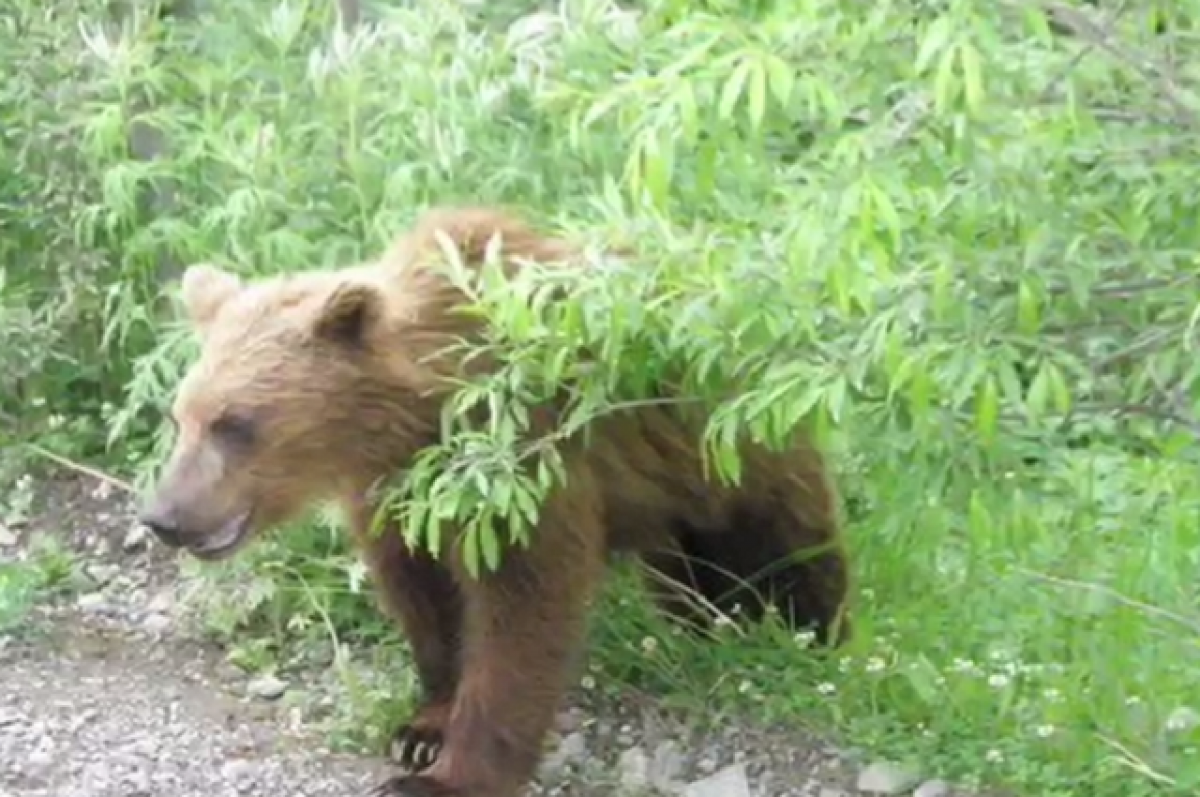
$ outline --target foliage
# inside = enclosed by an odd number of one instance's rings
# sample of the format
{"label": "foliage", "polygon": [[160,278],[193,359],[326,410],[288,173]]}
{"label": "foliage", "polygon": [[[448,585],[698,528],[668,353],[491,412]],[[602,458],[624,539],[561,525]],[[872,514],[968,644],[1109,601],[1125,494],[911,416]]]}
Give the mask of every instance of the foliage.
{"label": "foliage", "polygon": [[[834,456],[853,507],[850,534],[862,586],[862,638],[840,664],[795,652],[770,633],[703,653],[668,635],[655,662],[692,688],[737,660],[763,685],[795,682],[797,696],[752,704],[765,712],[805,710],[883,748],[897,744],[952,771],[1043,793],[1189,794],[1200,784],[1198,740],[1163,730],[1166,716],[1195,697],[1197,629],[1195,482],[1197,177],[1196,0],[1159,7],[1004,0],[998,3],[669,0],[570,0],[543,12],[515,2],[474,6],[423,0],[371,8],[372,24],[345,35],[325,0],[203,4],[202,18],[160,17],[152,4],[125,11],[119,26],[97,0],[20,1],[2,25],[0,240],[0,420],[90,455],[100,448],[144,476],[168,444],[158,419],[195,346],[164,300],[183,263],[208,258],[254,274],[346,262],[375,253],[426,204],[459,200],[514,205],[573,236],[635,244],[636,256],[573,274],[547,266],[507,281],[489,271],[477,294],[504,367],[460,392],[441,444],[425,452],[407,481],[406,532],[428,540],[447,519],[465,529],[473,564],[489,567],[526,532],[556,474],[556,442],[601,414],[656,397],[665,383],[712,413],[705,435],[715,478],[736,479],[735,439],[778,442],[799,423],[810,424]],[[565,381],[576,398],[556,439],[529,440],[525,407]],[[621,611],[599,628],[599,664],[631,679],[625,642],[645,635],[636,615]],[[995,648],[1017,670],[982,670]]]}

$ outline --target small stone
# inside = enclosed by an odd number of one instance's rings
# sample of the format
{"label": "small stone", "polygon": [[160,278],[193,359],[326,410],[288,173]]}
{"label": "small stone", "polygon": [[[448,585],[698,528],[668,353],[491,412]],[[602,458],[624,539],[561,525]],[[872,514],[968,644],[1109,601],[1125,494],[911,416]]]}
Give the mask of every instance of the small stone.
{"label": "small stone", "polygon": [[106,609],[104,596],[98,592],[92,592],[80,596],[77,601],[77,606],[82,610],[86,612],[98,614],[103,613]]}
{"label": "small stone", "polygon": [[232,760],[222,764],[222,776],[237,787],[239,791],[245,793],[251,790],[256,779],[256,769],[253,762],[245,760]]}
{"label": "small stone", "polygon": [[949,797],[950,793],[950,787],[945,781],[938,779],[934,779],[922,783],[913,793],[913,797]]}
{"label": "small stone", "polygon": [[16,534],[4,526],[0,526],[0,547],[11,547],[16,545],[18,541]]}
{"label": "small stone", "polygon": [[102,586],[108,585],[115,578],[119,571],[118,566],[107,564],[93,564],[85,567],[85,572],[97,585]]}
{"label": "small stone", "polygon": [[540,768],[543,774],[553,775],[575,761],[582,759],[587,754],[587,740],[581,732],[573,732],[564,736],[556,748],[545,757]]}
{"label": "small stone", "polygon": [[718,771],[709,777],[688,784],[684,791],[684,797],[750,797],[750,790],[744,765],[740,764],[734,764]]}
{"label": "small stone", "polygon": [[640,747],[633,747],[622,753],[618,762],[618,766],[622,785],[630,789],[640,789],[646,787],[649,782],[649,775],[650,759]]}
{"label": "small stone", "polygon": [[4,727],[17,724],[23,719],[22,715],[15,709],[6,707],[0,707],[0,727]]}
{"label": "small stone", "polygon": [[818,793],[818,797],[847,797],[847,793],[840,789],[822,787]]}
{"label": "small stone", "polygon": [[174,596],[170,589],[165,589],[155,594],[146,605],[146,612],[167,615],[171,614],[173,608],[175,603]]}
{"label": "small stone", "polygon": [[134,523],[129,529],[123,539],[122,546],[126,552],[133,552],[143,547],[147,540],[147,532],[144,526]]}
{"label": "small stone", "polygon": [[154,613],[144,618],[142,622],[142,628],[147,632],[154,635],[162,634],[170,628],[171,624],[171,619],[162,614]]}
{"label": "small stone", "polygon": [[26,762],[33,771],[43,771],[53,766],[55,762],[54,756],[48,751],[42,750],[38,750],[33,752],[27,757]]}
{"label": "small stone", "polygon": [[684,756],[678,744],[671,740],[667,740],[657,745],[654,751],[649,768],[649,780],[652,785],[665,791],[670,791],[675,787],[684,769]]}
{"label": "small stone", "polygon": [[914,788],[919,781],[919,776],[911,771],[896,764],[888,762],[877,762],[871,764],[861,771],[857,780],[856,787],[859,791],[871,794],[896,795]]}
{"label": "small stone", "polygon": [[250,696],[265,700],[273,700],[282,696],[288,687],[288,683],[269,675],[251,680],[247,686],[247,691]]}

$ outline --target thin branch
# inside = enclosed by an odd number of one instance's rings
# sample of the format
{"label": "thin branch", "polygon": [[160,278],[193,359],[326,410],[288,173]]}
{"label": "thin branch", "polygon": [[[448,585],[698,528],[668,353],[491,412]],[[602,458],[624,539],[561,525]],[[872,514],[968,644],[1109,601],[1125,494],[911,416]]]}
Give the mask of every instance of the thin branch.
{"label": "thin branch", "polygon": [[1150,615],[1176,623],[1193,633],[1200,635],[1200,622],[1184,616],[1126,596],[1110,587],[1099,584],[1054,576],[1017,566],[1017,571],[1037,580],[1073,589],[1087,591],[1105,595],[1128,607],[1136,609]]}
{"label": "thin branch", "polygon": [[33,443],[26,443],[25,446],[39,455],[69,469],[110,485],[129,494],[136,494],[134,487],[129,483],[84,464],[71,460]]}
{"label": "thin branch", "polygon": [[1191,104],[1179,89],[1153,60],[1131,50],[1115,39],[1110,29],[1099,24],[1086,13],[1058,2],[1039,2],[1041,6],[1048,12],[1053,20],[1078,38],[1104,50],[1129,66],[1155,87],[1170,106],[1174,120],[1179,124],[1190,129],[1197,129],[1197,115]]}

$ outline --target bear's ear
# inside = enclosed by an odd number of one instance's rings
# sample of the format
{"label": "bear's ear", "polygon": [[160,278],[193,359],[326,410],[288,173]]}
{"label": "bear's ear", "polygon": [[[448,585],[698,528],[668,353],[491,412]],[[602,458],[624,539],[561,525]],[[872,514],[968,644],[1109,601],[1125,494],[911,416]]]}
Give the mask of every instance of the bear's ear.
{"label": "bear's ear", "polygon": [[189,266],[184,272],[181,282],[181,294],[185,310],[190,320],[195,327],[202,330],[210,323],[225,302],[241,289],[241,281],[239,277],[210,264],[200,263]]}
{"label": "bear's ear", "polygon": [[377,288],[369,283],[348,282],[335,288],[321,307],[314,329],[315,335],[326,340],[349,345],[359,345],[363,343],[371,327],[379,318],[382,306],[382,299]]}

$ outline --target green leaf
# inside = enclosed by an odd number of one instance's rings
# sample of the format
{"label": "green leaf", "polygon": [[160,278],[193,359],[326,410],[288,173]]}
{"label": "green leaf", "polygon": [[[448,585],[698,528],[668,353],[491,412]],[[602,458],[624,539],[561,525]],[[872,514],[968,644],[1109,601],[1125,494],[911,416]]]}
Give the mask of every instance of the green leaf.
{"label": "green leaf", "polygon": [[942,15],[933,21],[926,30],[926,35],[922,42],[914,63],[914,72],[919,75],[925,72],[929,67],[934,57],[944,50],[951,36],[951,18],[947,15]]}
{"label": "green leaf", "polygon": [[733,110],[741,98],[742,92],[752,67],[750,62],[746,59],[742,59],[738,63],[733,72],[723,87],[718,105],[718,117],[724,121],[728,121],[732,116]]}
{"label": "green leaf", "polygon": [[752,64],[749,76],[748,105],[749,118],[754,128],[761,128],[764,119],[767,93],[767,73],[764,64],[756,59]]}
{"label": "green leaf", "polygon": [[769,83],[771,92],[780,106],[786,109],[789,105],[795,84],[796,74],[792,66],[786,60],[774,55],[766,55],[765,64],[770,77]]}
{"label": "green leaf", "polygon": [[1021,280],[1018,287],[1017,308],[1017,327],[1019,332],[1024,335],[1033,335],[1037,332],[1040,321],[1038,299],[1031,286],[1025,280]]}
{"label": "green leaf", "polygon": [[975,416],[976,420],[976,430],[986,445],[994,441],[998,424],[999,410],[999,398],[996,381],[992,375],[988,374],[978,384]]}
{"label": "green leaf", "polygon": [[956,52],[954,48],[948,48],[942,53],[935,78],[935,104],[938,115],[946,114],[950,111],[957,92],[957,82],[955,71]]}
{"label": "green leaf", "polygon": [[483,560],[489,571],[496,571],[500,563],[500,547],[495,529],[489,525],[480,528],[478,533]]}
{"label": "green leaf", "polygon": [[984,87],[979,55],[978,51],[968,43],[961,43],[958,48],[963,74],[966,105],[971,112],[976,113],[982,110],[984,99]]}

